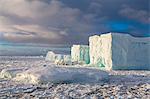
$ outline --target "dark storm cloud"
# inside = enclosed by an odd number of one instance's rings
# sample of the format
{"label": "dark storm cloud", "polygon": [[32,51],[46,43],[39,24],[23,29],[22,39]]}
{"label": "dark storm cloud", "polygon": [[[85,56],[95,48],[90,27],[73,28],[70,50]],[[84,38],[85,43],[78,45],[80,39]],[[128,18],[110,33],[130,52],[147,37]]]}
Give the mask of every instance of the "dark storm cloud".
{"label": "dark storm cloud", "polygon": [[136,20],[140,22],[146,23],[150,23],[150,16],[148,11],[144,10],[140,10],[132,8],[126,5],[124,5],[124,7],[120,10],[120,14],[123,16],[127,17],[127,18]]}
{"label": "dark storm cloud", "polygon": [[88,43],[88,36],[95,34],[99,34],[103,32],[113,31],[126,32],[130,33],[136,36],[146,36],[149,32],[148,27],[150,20],[149,13],[148,0],[91,0],[79,0],[81,1],[75,0],[12,0],[14,1],[8,0],[0,0],[0,41],[5,40],[16,42],[21,42],[44,43]]}

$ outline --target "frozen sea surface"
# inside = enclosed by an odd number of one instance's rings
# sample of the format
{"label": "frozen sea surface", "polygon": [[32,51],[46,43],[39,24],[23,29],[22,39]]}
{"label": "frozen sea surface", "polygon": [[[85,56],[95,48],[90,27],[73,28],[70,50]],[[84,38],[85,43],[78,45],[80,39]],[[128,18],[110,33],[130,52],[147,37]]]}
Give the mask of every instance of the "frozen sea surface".
{"label": "frozen sea surface", "polygon": [[19,44],[21,43],[17,44],[11,43],[12,44],[7,43],[1,44],[0,42],[0,56],[46,56],[47,52],[51,50],[52,51],[56,53],[67,54],[71,53],[70,52],[70,45],[47,45],[45,44],[46,45],[43,44],[39,45],[41,44],[35,45],[37,44]]}
{"label": "frozen sea surface", "polygon": [[[44,98],[65,99],[93,99],[125,99],[130,98],[130,99],[134,98],[141,99],[150,99],[150,71],[107,71],[109,74],[109,80],[102,83],[89,83],[84,84],[74,83],[65,83],[57,84],[51,83],[34,85],[30,84],[23,84],[7,79],[0,79],[0,97],[1,99],[12,98],[33,98],[31,99],[38,98]],[[55,66],[52,63],[45,61],[43,57],[33,57],[27,56],[29,57],[20,56],[12,57],[7,56],[3,57],[0,57],[0,71],[4,69],[15,68],[27,68],[45,66]],[[80,68],[90,68],[92,67],[85,67],[77,66]],[[97,69],[99,68],[93,67],[92,66],[93,69]]]}

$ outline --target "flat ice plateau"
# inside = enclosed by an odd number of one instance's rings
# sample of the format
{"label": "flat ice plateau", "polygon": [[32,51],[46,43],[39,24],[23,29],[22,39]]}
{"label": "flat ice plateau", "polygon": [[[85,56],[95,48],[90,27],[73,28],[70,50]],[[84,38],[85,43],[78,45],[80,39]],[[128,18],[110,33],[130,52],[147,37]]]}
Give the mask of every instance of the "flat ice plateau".
{"label": "flat ice plateau", "polygon": [[[24,98],[35,99],[40,98],[61,99],[75,99],[73,98],[80,99],[134,99],[132,98],[141,99],[150,99],[150,71],[104,71],[110,76],[104,76],[108,79],[102,79],[96,77],[101,77],[98,71],[100,71],[99,69],[95,67],[77,66],[58,66],[53,64],[53,63],[45,61],[43,57],[33,57],[27,56],[29,57],[21,56],[16,57],[4,56],[0,56],[0,71],[4,70],[3,71],[3,74],[1,75],[5,76],[0,78],[0,99],[4,99],[9,98],[13,99]],[[59,68],[65,70],[60,72],[55,72],[55,75],[50,75],[50,77],[56,76],[58,74],[57,73],[62,75],[61,77],[69,77],[69,82],[67,78],[67,81],[61,81],[61,83],[56,83],[52,82],[46,83],[29,84],[25,83],[21,83],[12,79],[17,73],[21,73],[29,70],[31,74],[35,72],[35,71],[31,72],[31,68],[42,68],[40,67],[50,68],[54,68],[52,69]],[[71,76],[74,76],[78,81],[77,80],[70,82]],[[98,81],[95,79],[99,79],[100,82],[96,82]],[[89,79],[84,79],[82,78],[86,77]],[[45,74],[49,71],[45,71],[44,74]],[[68,71],[67,73],[64,71]],[[79,75],[75,74],[79,73]],[[80,79],[82,80],[84,81],[80,81]],[[68,75],[65,74],[70,74]]]}

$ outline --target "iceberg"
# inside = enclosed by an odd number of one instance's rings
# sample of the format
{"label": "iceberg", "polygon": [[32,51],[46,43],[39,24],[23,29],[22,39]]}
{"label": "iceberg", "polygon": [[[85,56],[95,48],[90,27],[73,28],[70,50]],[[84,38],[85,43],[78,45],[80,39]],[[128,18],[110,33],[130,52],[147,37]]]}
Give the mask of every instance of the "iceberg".
{"label": "iceberg", "polygon": [[45,60],[53,62],[55,61],[55,53],[51,51],[49,51],[46,56]]}
{"label": "iceberg", "polygon": [[69,55],[63,55],[63,58],[65,65],[72,65],[71,56]]}
{"label": "iceberg", "polygon": [[80,63],[84,62],[82,63],[89,64],[90,62],[89,49],[89,46],[87,45],[73,45],[71,49],[71,54],[72,62],[76,62]]}
{"label": "iceberg", "polygon": [[128,34],[114,33],[109,33],[105,34],[91,36],[89,39],[90,55],[90,64],[93,65],[99,66],[101,69],[112,70],[132,70],[130,69],[136,70],[140,69],[146,70],[150,70],[150,60],[149,56],[150,52],[150,37],[132,37],[132,36]]}
{"label": "iceberg", "polygon": [[71,65],[72,64],[71,60],[71,56],[69,55],[55,54],[54,52],[50,51],[49,51],[46,56],[45,60],[48,61],[50,61],[58,65]]}
{"label": "iceberg", "polygon": [[59,54],[55,54],[55,59],[54,63],[57,65],[64,65],[64,62],[63,55]]}
{"label": "iceberg", "polygon": [[24,72],[20,73],[18,73],[16,77],[12,80],[22,83],[36,84],[43,83],[98,83],[102,82],[108,78],[108,74],[107,72],[95,69],[81,68],[69,67],[71,68],[67,67],[68,68],[64,67],[40,67],[36,68],[32,68]]}
{"label": "iceberg", "polygon": [[55,54],[55,59],[58,60],[63,60],[63,55],[59,54]]}

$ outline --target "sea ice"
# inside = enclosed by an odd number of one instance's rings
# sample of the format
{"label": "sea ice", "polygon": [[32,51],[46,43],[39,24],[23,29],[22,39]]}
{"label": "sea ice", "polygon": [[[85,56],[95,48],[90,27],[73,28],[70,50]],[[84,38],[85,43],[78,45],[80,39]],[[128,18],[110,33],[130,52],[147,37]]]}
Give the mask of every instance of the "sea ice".
{"label": "sea ice", "polygon": [[[85,78],[83,79],[75,80],[63,81],[66,82],[78,82],[76,83],[64,84],[63,82],[59,84],[47,83],[49,84],[37,84],[39,85],[28,84],[28,82],[26,82],[27,84],[18,83],[15,81],[10,80],[0,79],[0,98],[5,99],[10,98],[32,98],[62,98],[66,98],[64,99],[73,98],[83,98],[87,99],[100,98],[107,98],[105,97],[112,98],[118,98],[121,96],[126,99],[127,98],[137,98],[149,99],[150,79],[150,71],[122,71],[116,70],[118,71],[111,70],[113,71],[107,71],[109,74],[109,78],[108,82],[102,84],[98,82],[98,83],[89,84],[88,82],[95,81],[94,79],[96,74],[100,79],[102,75],[93,73],[93,75],[91,74],[90,73],[99,71],[99,68],[95,67],[84,67],[86,68],[90,68],[90,72],[86,69],[85,68],[86,73],[82,72],[83,71],[84,71],[83,66],[77,65],[73,67],[78,67],[77,69],[75,68],[70,67],[70,64],[69,66],[65,66],[72,69],[73,73],[79,71],[79,76],[73,76],[74,78],[72,79],[79,79],[74,77],[76,77]],[[49,74],[49,70],[42,71],[41,72],[39,67],[45,66],[46,67],[52,66],[54,65],[50,62],[45,61],[43,58],[39,58],[32,56],[31,57],[25,56],[17,56],[14,60],[14,56],[8,56],[4,58],[3,59],[1,55],[0,60],[0,70],[4,68],[6,69],[11,68],[27,68],[25,69],[33,68],[33,70],[30,70],[30,75],[28,77],[35,74],[35,70],[37,67],[36,73],[39,69],[39,73],[45,72],[43,78],[44,76]],[[80,77],[81,73],[84,75],[91,75],[91,79],[85,80],[86,77],[82,76],[81,75]],[[21,74],[25,72],[24,71],[19,73]],[[71,73],[67,73],[65,74],[69,74],[73,75]],[[29,84],[31,81],[31,79],[29,79]],[[22,77],[22,83],[24,80],[23,79]],[[64,68],[65,72],[67,70]],[[54,74],[56,76],[60,76],[55,74]],[[80,81],[82,83],[77,83]],[[97,97],[92,97],[95,95]],[[56,70],[53,71],[56,73]],[[128,97],[128,96],[132,96],[133,97]],[[97,71],[94,69],[98,69]],[[100,80],[100,82],[102,81],[104,80]]]}
{"label": "sea ice", "polygon": [[24,72],[17,74],[17,76],[12,80],[18,81],[24,83],[38,84],[39,83],[49,83],[47,82],[56,83],[95,83],[104,82],[102,81],[108,78],[108,73],[104,71],[94,69],[82,68],[65,67],[39,67],[37,68],[32,68]]}
{"label": "sea ice", "polygon": [[23,69],[15,68],[10,68],[6,69],[3,69],[0,73],[0,78],[6,79],[10,79],[16,76],[16,74],[22,71],[25,71]]}

